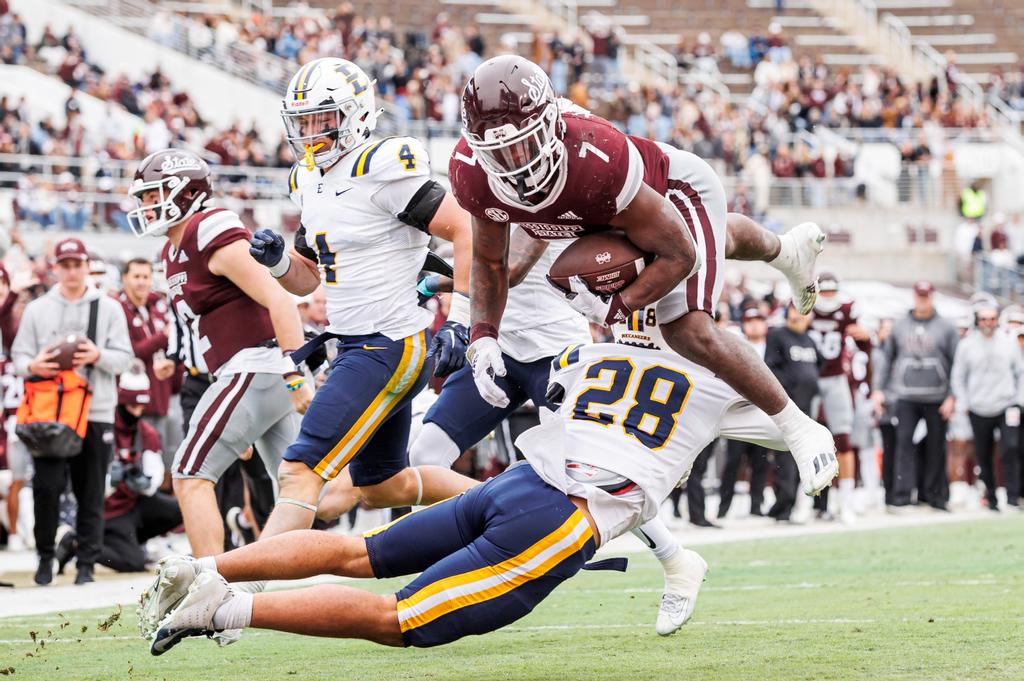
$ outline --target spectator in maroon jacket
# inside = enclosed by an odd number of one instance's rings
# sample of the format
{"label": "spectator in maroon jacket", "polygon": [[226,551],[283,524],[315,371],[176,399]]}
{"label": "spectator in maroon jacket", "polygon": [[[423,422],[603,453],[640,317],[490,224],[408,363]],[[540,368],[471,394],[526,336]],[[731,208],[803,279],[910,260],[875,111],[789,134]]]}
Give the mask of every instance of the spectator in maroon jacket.
{"label": "spectator in maroon jacket", "polygon": [[[122,276],[123,289],[118,298],[122,304],[128,322],[129,334],[135,356],[144,363],[150,384],[150,400],[144,412],[144,419],[155,427],[165,445],[164,451],[172,456],[180,439],[180,428],[168,422],[167,416],[172,389],[172,379],[175,368],[174,362],[165,356],[171,325],[169,321],[169,310],[166,298],[152,291],[152,263],[142,258],[134,258],[125,264]],[[169,458],[165,463],[170,464]]]}
{"label": "spectator in maroon jacket", "polygon": [[11,288],[10,276],[5,268],[0,264],[0,343],[2,343],[2,351],[4,355],[8,354],[17,331],[17,305],[18,295]]}

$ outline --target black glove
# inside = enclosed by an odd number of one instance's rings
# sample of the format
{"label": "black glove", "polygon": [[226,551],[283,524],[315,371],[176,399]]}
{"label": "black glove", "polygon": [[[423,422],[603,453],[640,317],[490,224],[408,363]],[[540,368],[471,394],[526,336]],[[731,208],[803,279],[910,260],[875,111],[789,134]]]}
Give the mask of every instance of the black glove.
{"label": "black glove", "polygon": [[465,355],[469,342],[469,335],[466,327],[457,323],[446,321],[433,338],[430,354],[434,359],[434,377],[445,377],[461,368],[465,363]]}
{"label": "black glove", "polygon": [[283,257],[285,252],[285,242],[281,235],[269,229],[264,229],[255,233],[250,241],[250,253],[255,260],[268,268],[277,265]]}

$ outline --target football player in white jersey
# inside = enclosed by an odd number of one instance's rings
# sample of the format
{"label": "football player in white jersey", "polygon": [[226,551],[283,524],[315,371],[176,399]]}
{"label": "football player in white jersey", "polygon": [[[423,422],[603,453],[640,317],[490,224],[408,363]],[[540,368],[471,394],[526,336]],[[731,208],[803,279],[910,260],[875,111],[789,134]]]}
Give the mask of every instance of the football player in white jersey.
{"label": "football player in white jersey", "polygon": [[[410,448],[409,457],[411,466],[435,465],[449,468],[462,452],[478,442],[529,399],[533,401],[543,420],[556,409],[546,398],[550,368],[558,350],[592,342],[588,324],[544,278],[551,264],[568,245],[568,241],[547,242],[533,239],[524,230],[516,229],[510,237],[510,285],[508,303],[502,317],[503,334],[499,338],[507,374],[494,379],[509,398],[509,405],[497,408],[483,399],[477,389],[469,366],[464,366],[447,379],[438,399],[425,414],[422,427]],[[666,573],[666,588],[656,625],[659,635],[671,635],[684,623],[679,605],[682,601],[673,587],[686,581],[686,555],[662,520],[656,517],[633,531],[652,551],[661,562]],[[423,293],[450,289],[451,281],[441,278]],[[464,481],[455,481],[455,486],[443,498],[465,491]],[[439,500],[407,499],[409,505]]]}
{"label": "football player in white jersey", "polygon": [[[303,420],[299,436],[284,455],[279,475],[281,492],[263,535],[311,526],[322,486],[347,466],[363,501],[374,506],[389,507],[419,490],[425,498],[432,498],[434,481],[456,474],[444,468],[408,469],[406,462],[412,399],[423,387],[436,357],[439,376],[458,368],[463,362],[468,316],[468,267],[472,242],[468,216],[430,175],[430,162],[425,147],[413,137],[372,138],[378,115],[372,82],[358,66],[344,59],[322,58],[303,65],[290,81],[281,108],[288,140],[298,160],[289,176],[290,196],[302,211],[293,249],[286,253],[282,236],[265,229],[253,237],[251,253],[293,294],[306,296],[322,284],[326,294],[328,327],[317,342],[338,339],[338,352],[326,382],[318,391]],[[450,314],[428,353],[428,333],[434,315],[418,305],[416,287],[432,235],[453,242],[455,249],[455,290]]]}
{"label": "football player in white jersey", "polygon": [[[159,656],[185,638],[245,626],[312,635],[364,639],[390,646],[434,646],[504,627],[526,615],[558,585],[581,570],[600,545],[650,520],[706,444],[720,436],[748,439],[773,448],[784,447],[778,427],[715,375],[673,352],[619,344],[596,344],[568,348],[554,361],[548,396],[561,405],[556,417],[522,435],[517,442],[528,458],[485,483],[356,538],[313,532],[288,532],[200,562],[176,564],[173,570],[189,573],[188,594],[172,609],[152,636],[151,652]],[[320,574],[383,578],[419,573],[418,577],[393,595],[380,595],[342,585],[328,585],[252,595],[228,583],[253,579],[298,579]],[[683,551],[692,567],[682,610],[690,617],[707,564],[693,551]],[[803,482],[813,486],[813,473]]]}

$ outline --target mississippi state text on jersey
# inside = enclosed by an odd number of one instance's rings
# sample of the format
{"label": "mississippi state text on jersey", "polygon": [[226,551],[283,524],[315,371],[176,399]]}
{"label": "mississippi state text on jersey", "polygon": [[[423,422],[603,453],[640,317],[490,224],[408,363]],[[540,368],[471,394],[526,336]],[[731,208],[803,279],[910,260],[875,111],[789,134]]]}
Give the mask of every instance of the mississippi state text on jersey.
{"label": "mississippi state text on jersey", "polygon": [[854,301],[845,297],[838,307],[830,311],[817,304],[814,308],[809,333],[817,345],[825,361],[821,373],[821,377],[837,376],[845,374],[843,360],[846,349],[846,339],[848,327],[856,323],[859,315]]}
{"label": "mississippi state text on jersey", "polygon": [[162,252],[171,301],[183,332],[179,342],[181,359],[185,366],[216,374],[243,350],[252,349],[260,351],[251,353],[228,370],[274,371],[274,366],[281,365],[281,372],[287,371],[279,349],[267,347],[275,336],[268,312],[227,278],[209,272],[209,259],[218,249],[239,240],[249,240],[252,236],[235,213],[224,209],[206,209],[195,214],[186,224],[178,249],[168,240]]}
{"label": "mississippi state text on jersey", "polygon": [[289,194],[301,211],[301,229],[295,240],[300,251],[317,258],[327,302],[328,331],[344,335],[381,333],[394,340],[416,334],[430,324],[434,315],[419,306],[415,286],[427,252],[429,234],[402,221],[401,217],[430,179],[430,162],[423,144],[409,136],[370,140],[352,149],[325,173],[296,163],[289,176]]}
{"label": "mississippi state text on jersey", "polygon": [[500,192],[494,190],[491,179],[479,164],[464,138],[459,141],[450,160],[449,173],[453,194],[463,208],[476,217],[502,223],[515,222],[535,239],[562,239],[575,238],[589,232],[607,229],[607,223],[633,200],[643,182],[664,196],[668,188],[669,161],[664,152],[656,143],[646,139],[626,135],[601,118],[589,114],[561,113],[566,128],[562,139],[566,150],[562,167],[546,197],[534,206],[504,201]]}

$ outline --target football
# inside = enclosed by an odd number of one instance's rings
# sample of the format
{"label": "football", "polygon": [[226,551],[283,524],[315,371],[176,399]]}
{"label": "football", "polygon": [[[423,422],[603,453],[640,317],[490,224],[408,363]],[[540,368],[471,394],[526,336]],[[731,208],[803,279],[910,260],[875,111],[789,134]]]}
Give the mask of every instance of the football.
{"label": "football", "polygon": [[88,342],[87,338],[83,336],[71,334],[63,337],[47,349],[52,350],[56,350],[58,354],[53,359],[59,366],[60,370],[67,370],[72,368],[73,364],[73,356],[78,350],[80,344]]}
{"label": "football", "polygon": [[566,292],[570,290],[570,277],[579,275],[593,293],[612,294],[624,288],[634,281],[653,256],[640,250],[620,232],[605,232],[583,236],[567,247],[558,257],[550,268],[548,278],[551,283]]}

